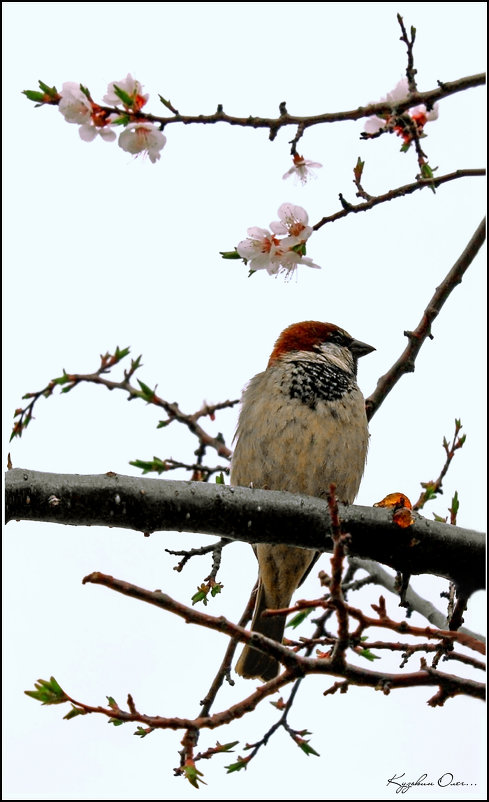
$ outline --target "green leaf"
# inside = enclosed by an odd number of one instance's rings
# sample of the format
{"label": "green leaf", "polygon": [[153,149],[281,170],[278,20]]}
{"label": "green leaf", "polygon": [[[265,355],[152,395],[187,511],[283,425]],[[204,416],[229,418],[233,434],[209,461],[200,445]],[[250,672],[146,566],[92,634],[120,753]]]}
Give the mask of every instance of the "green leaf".
{"label": "green leaf", "polygon": [[194,765],[186,765],[184,768],[184,773],[186,778],[194,788],[199,788],[199,783],[206,784],[201,778],[204,776]]}
{"label": "green leaf", "polygon": [[49,681],[40,679],[35,684],[36,691],[25,691],[24,693],[34,699],[41,702],[43,705],[58,704],[68,701],[68,698],[53,676]]}
{"label": "green leaf", "polygon": [[458,512],[459,508],[460,505],[457,491],[456,490],[452,499],[451,507],[451,511],[455,516]]}
{"label": "green leaf", "polygon": [[70,377],[63,369],[63,375],[60,377],[50,380],[55,384],[65,384],[71,381]]}
{"label": "green leaf", "polygon": [[39,92],[31,90],[23,90],[23,94],[30,100],[37,103],[45,103],[45,95]]}
{"label": "green leaf", "polygon": [[249,762],[249,758],[244,759],[240,758],[237,762],[229,765],[225,767],[227,769],[227,773],[231,773],[239,771],[247,768],[247,763]]}
{"label": "green leaf", "polygon": [[111,121],[111,125],[122,125],[127,126],[130,121],[130,117],[124,114],[112,120]]}
{"label": "green leaf", "polygon": [[[432,168],[430,167],[428,163],[423,163],[421,166],[421,174],[424,179],[433,179],[433,176],[434,177]],[[430,187],[435,194],[436,194],[436,190],[434,186],[434,184]]]}
{"label": "green leaf", "polygon": [[125,722],[118,719],[112,718],[111,717],[108,721],[108,723],[113,725],[116,726],[120,726],[127,722]]}
{"label": "green leaf", "polygon": [[154,396],[154,391],[149,388],[145,383],[138,379],[137,379],[144,397],[145,398],[149,400],[152,400]]}
{"label": "green leaf", "polygon": [[132,107],[134,102],[132,97],[122,89],[118,87],[114,84],[114,92],[126,107]]}
{"label": "green leaf", "polygon": [[240,741],[236,741],[225,744],[221,744],[217,743],[216,748],[218,752],[227,752],[232,751],[232,750],[239,742]]}
{"label": "green leaf", "polygon": [[222,472],[221,470],[220,474],[216,475],[215,479],[215,483],[224,485],[225,483],[224,477]]}
{"label": "green leaf", "polygon": [[191,600],[193,605],[202,601],[206,607],[207,603],[208,605],[208,601],[207,597],[209,588],[208,590],[200,589],[192,596]]}
{"label": "green leaf", "polygon": [[359,656],[360,656],[370,661],[374,661],[376,659],[381,659],[380,656],[373,653],[368,649],[364,649],[358,652]]}
{"label": "green leaf", "polygon": [[354,172],[355,180],[359,183],[361,179],[365,163],[365,161],[362,161],[360,157],[357,157],[357,162],[354,168]]}
{"label": "green leaf", "polygon": [[240,259],[242,258],[237,251],[236,247],[233,251],[221,252],[219,252],[223,259]]}
{"label": "green leaf", "polygon": [[50,87],[46,84],[39,80],[38,82],[40,87],[45,94],[54,99],[57,98],[58,94],[56,87]]}
{"label": "green leaf", "polygon": [[153,457],[153,461],[145,461],[137,459],[129,462],[130,465],[139,469],[143,471],[143,475],[152,472],[156,472],[160,475],[167,470],[166,462],[162,460],[157,457]]}
{"label": "green leaf", "polygon": [[72,704],[72,709],[62,718],[65,720],[69,720],[77,716],[82,715],[87,715],[87,711]]}
{"label": "green leaf", "polygon": [[150,733],[154,730],[150,728],[146,729],[142,728],[144,727],[138,726],[136,732],[133,733],[133,734],[142,738],[143,738],[150,734]]}
{"label": "green leaf", "polygon": [[108,705],[113,709],[119,709],[117,704],[114,698],[110,696],[107,696]]}
{"label": "green leaf", "polygon": [[211,595],[213,598],[217,595],[221,593],[223,587],[222,583],[218,582],[212,586],[211,591]]}
{"label": "green leaf", "polygon": [[313,609],[311,608],[298,612],[286,625],[286,627],[291,627],[295,629],[309,616]]}
{"label": "green leaf", "polygon": [[309,742],[304,740],[301,740],[298,744],[304,753],[309,756],[310,755],[318,756],[319,758],[320,754],[311,746],[310,746]]}
{"label": "green leaf", "polygon": [[290,250],[295,252],[302,256],[306,255],[306,246],[304,242],[301,242],[297,244],[290,248]]}
{"label": "green leaf", "polygon": [[127,356],[130,352],[130,348],[128,347],[121,349],[117,346],[116,345],[115,358],[119,361]]}

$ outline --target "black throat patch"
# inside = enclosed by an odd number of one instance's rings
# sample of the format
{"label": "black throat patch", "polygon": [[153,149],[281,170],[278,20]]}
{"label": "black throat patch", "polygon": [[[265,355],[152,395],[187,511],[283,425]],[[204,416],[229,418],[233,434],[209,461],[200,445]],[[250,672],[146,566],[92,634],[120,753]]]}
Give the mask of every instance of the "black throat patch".
{"label": "black throat patch", "polygon": [[337,401],[357,387],[354,377],[349,373],[336,366],[323,362],[298,360],[289,362],[288,365],[292,368],[291,373],[282,383],[283,388],[290,398],[296,398],[311,409],[315,409],[318,401]]}

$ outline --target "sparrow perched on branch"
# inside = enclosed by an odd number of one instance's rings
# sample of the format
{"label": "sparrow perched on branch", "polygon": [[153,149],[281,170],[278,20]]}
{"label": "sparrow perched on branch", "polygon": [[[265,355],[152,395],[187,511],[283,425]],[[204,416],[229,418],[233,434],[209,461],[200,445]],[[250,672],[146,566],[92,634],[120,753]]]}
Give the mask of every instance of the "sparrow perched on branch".
{"label": "sparrow perched on branch", "polygon": [[[281,333],[273,349],[266,370],[253,377],[244,392],[236,434],[236,444],[231,464],[230,484],[286,491],[326,498],[331,483],[335,483],[337,497],[341,502],[352,503],[358,491],[364,468],[369,438],[364,398],[356,381],[357,359],[373,351],[373,347],[353,338],[344,330],[330,323],[307,321],[289,326]],[[294,592],[304,579],[319,555],[315,551],[282,545],[257,544],[254,549],[259,565],[259,579],[252,630],[282,643],[286,616],[261,617],[264,609],[288,608]],[[236,665],[236,672],[246,678],[259,678],[267,682],[278,674],[278,660],[246,645]]]}

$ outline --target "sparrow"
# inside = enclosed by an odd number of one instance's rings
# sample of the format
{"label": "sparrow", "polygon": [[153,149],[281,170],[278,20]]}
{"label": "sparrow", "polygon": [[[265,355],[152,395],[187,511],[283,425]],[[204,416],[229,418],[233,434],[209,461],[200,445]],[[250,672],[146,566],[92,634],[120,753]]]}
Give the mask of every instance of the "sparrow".
{"label": "sparrow", "polygon": [[[357,363],[359,358],[375,350],[372,346],[355,339],[346,331],[333,324],[316,321],[306,321],[290,325],[278,337],[265,370],[251,379],[243,394],[231,463],[230,480],[231,485],[286,491],[323,498],[328,496],[330,484],[335,483],[337,499],[350,505],[356,496],[364,470],[369,438],[364,398],[357,384]],[[319,555],[316,551],[282,545],[254,544],[259,569],[258,586],[251,630],[281,643],[283,638],[286,618],[283,614],[262,618],[263,610],[289,607],[293,593],[302,583]],[[246,678],[273,679],[279,672],[279,662],[274,658],[247,644],[238,661],[235,672]]]}

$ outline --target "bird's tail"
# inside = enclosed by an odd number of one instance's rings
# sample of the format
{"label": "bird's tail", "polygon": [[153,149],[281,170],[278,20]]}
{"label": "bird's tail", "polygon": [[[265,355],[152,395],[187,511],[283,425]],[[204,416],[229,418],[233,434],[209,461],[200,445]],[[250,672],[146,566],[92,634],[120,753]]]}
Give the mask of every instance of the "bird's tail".
{"label": "bird's tail", "polygon": [[[236,672],[245,678],[259,678],[266,682],[274,678],[279,673],[279,661],[253,647],[246,645],[236,665]],[[252,630],[280,643],[282,643],[285,628],[286,616],[278,616],[262,617],[262,613],[267,607],[263,585],[260,581],[258,589],[252,625]]]}

